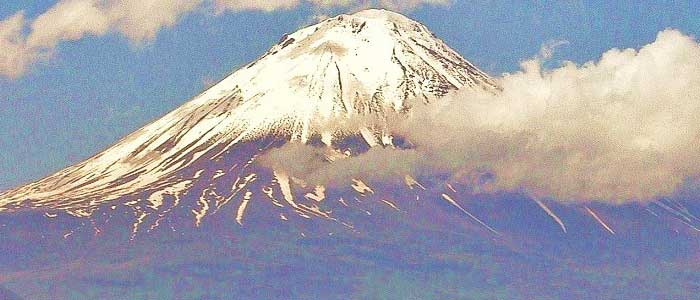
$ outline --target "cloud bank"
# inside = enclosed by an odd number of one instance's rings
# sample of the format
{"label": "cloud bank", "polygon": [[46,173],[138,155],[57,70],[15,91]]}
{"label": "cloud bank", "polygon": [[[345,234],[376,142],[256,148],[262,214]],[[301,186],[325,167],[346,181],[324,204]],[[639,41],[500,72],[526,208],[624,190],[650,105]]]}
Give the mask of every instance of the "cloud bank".
{"label": "cloud bank", "polygon": [[175,25],[182,17],[195,11],[218,14],[230,11],[255,10],[269,12],[282,9],[291,9],[305,3],[321,8],[342,7],[353,9],[369,6],[377,6],[400,10],[410,10],[422,4],[446,4],[448,0],[413,0],[407,1],[385,0],[374,1],[324,0],[289,0],[271,1],[249,0],[60,0],[45,12],[31,20],[27,19],[24,12],[20,11],[0,22],[0,76],[16,78],[24,74],[33,63],[50,58],[59,43],[78,40],[86,36],[100,36],[112,33],[121,34],[134,43],[142,43],[153,39],[161,29]]}
{"label": "cloud bank", "polygon": [[409,150],[387,149],[373,150],[364,155],[331,163],[307,163],[307,169],[294,169],[289,160],[279,159],[291,153],[300,158],[302,150],[318,158],[321,150],[283,148],[264,161],[270,166],[291,169],[293,174],[321,184],[356,177],[381,179],[396,175],[433,176],[445,174],[485,191],[518,191],[539,198],[552,198],[564,202],[587,201],[603,201],[617,204],[632,201],[647,201],[671,194],[688,178],[700,175],[700,45],[692,38],[674,30],[666,30],[658,34],[656,41],[639,49],[609,50],[596,62],[589,62],[579,66],[567,61],[561,67],[550,70],[543,69],[541,57],[523,62],[521,71],[497,78],[504,91],[496,94],[470,91],[464,91],[429,106],[416,106],[411,115],[391,126],[394,134],[404,137],[414,145]]}

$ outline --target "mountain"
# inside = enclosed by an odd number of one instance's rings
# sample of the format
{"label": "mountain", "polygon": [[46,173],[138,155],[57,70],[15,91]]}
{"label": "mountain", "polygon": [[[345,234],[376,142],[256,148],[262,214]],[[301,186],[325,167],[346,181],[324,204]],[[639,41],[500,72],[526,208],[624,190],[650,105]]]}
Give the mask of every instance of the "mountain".
{"label": "mountain", "polygon": [[234,168],[214,174],[201,173],[197,163],[223,159],[227,156],[242,157],[235,149],[270,137],[307,142],[317,139],[332,147],[351,136],[361,136],[368,146],[390,143],[390,133],[381,127],[348,129],[324,124],[340,118],[370,118],[381,120],[387,113],[411,109],[409,99],[418,98],[425,102],[461,88],[495,89],[489,77],[439,40],[424,26],[401,15],[383,10],[367,10],[353,15],[343,15],[285,36],[263,56],[227,77],[182,106],[158,120],[131,134],[100,154],[39,181],[0,195],[0,205],[5,209],[17,209],[23,207],[37,207],[67,210],[81,215],[103,203],[111,203],[118,198],[142,193],[174,195],[203,180],[212,181],[223,176],[229,177],[241,170]]}
{"label": "mountain", "polygon": [[[329,160],[347,158],[375,147],[395,147],[394,135],[386,128],[389,115],[406,114],[416,105],[427,105],[458,89],[476,89],[494,92],[499,89],[488,76],[441,41],[423,25],[394,12],[371,9],[348,15],[341,15],[285,36],[260,58],[241,68],[170,113],[127,136],[94,157],[38,181],[0,194],[0,213],[41,213],[43,218],[62,227],[60,236],[84,232],[129,231],[130,239],[159,230],[206,226],[208,219],[229,216],[228,222],[248,228],[250,222],[258,222],[264,226],[285,222],[306,224],[308,220],[333,223],[319,227],[325,231],[356,230],[355,209],[350,201],[376,194],[363,178],[350,178],[340,187],[310,186],[280,170],[272,170],[259,165],[256,160],[261,154],[290,142],[303,143],[325,149]],[[397,188],[409,191],[422,185],[406,175],[405,185]],[[383,207],[398,208],[390,199],[380,199]],[[365,217],[373,212],[371,208],[360,208]],[[121,219],[121,226],[115,225],[115,219]]]}
{"label": "mountain", "polygon": [[[575,231],[596,232],[595,236],[615,235],[632,223],[697,234],[700,222],[685,203],[668,199],[645,205],[610,207],[603,205],[566,205],[534,199],[497,204],[503,197],[485,201],[474,200],[490,196],[465,193],[469,188],[457,178],[413,178],[407,174],[391,182],[369,182],[363,178],[348,178],[339,186],[312,186],[279,170],[274,170],[258,164],[257,158],[273,149],[291,142],[308,144],[325,150],[325,160],[332,161],[347,158],[377,147],[404,147],[405,140],[388,130],[387,117],[409,113],[414,105],[427,105],[458,89],[476,89],[498,94],[499,88],[491,78],[442,42],[423,25],[394,12],[371,9],[348,15],[341,15],[285,36],[261,57],[233,73],[173,111],[129,135],[94,157],[33,183],[0,194],[0,210],[8,215],[15,213],[39,213],[58,224],[89,221],[90,226],[78,226],[89,232],[129,230],[131,239],[160,229],[166,223],[175,228],[200,227],[210,219],[225,218],[243,228],[245,223],[268,225],[283,223],[327,222],[322,231],[334,232],[334,224],[353,232],[366,220],[356,215],[371,215],[385,209],[403,211],[409,219],[438,218],[442,221],[434,226],[449,228],[456,226],[517,243],[524,248],[520,222],[542,223],[530,229],[544,231],[534,238],[539,246],[551,243],[545,234],[554,233],[577,237]],[[69,226],[62,231],[69,235],[77,230]],[[634,216],[633,220],[617,220],[619,216]],[[115,226],[115,219],[122,219],[123,226]],[[300,229],[300,234],[313,229]]]}
{"label": "mountain", "polygon": [[[18,291],[34,289],[42,292],[26,299],[438,299],[640,299],[656,292],[657,298],[682,299],[698,289],[695,270],[700,253],[697,243],[700,232],[699,208],[692,196],[616,206],[599,203],[566,204],[530,198],[518,193],[476,194],[451,175],[415,178],[406,175],[389,182],[370,181],[364,178],[348,178],[337,186],[316,186],[258,163],[262,154],[293,142],[322,149],[327,161],[343,160],[374,148],[410,147],[410,142],[390,131],[388,124],[391,115],[405,115],[418,105],[429,105],[462,88],[500,93],[497,83],[446,45],[421,24],[391,11],[373,9],[329,19],[285,36],[260,58],[236,71],[175,110],[127,136],[96,156],[38,181],[0,194],[0,253],[12,253],[0,257],[0,283]],[[63,282],[64,289],[43,282]]]}

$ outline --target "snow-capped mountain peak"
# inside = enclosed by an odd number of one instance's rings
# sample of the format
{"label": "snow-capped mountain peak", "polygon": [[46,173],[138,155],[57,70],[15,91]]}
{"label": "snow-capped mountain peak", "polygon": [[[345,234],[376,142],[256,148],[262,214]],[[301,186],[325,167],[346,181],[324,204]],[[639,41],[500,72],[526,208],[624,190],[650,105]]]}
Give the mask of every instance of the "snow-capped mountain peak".
{"label": "snow-capped mountain peak", "polygon": [[389,112],[401,112],[410,109],[409,100],[427,101],[461,88],[491,89],[495,86],[486,75],[438,39],[424,26],[399,14],[383,10],[367,10],[351,15],[341,15],[285,36],[260,58],[235,72],[172,112],[129,135],[105,151],[85,161],[39,181],[0,195],[0,209],[10,209],[28,206],[58,208],[92,207],[127,195],[143,194],[143,190],[185,190],[197,180],[201,173],[191,167],[199,161],[220,160],[223,155],[237,155],[230,150],[248,142],[271,137],[305,142],[315,135],[329,146],[349,135],[362,136],[369,146],[379,145],[389,133],[380,128],[360,127],[350,131],[328,125],[326,121],[358,116],[380,120]]}
{"label": "snow-capped mountain peak", "polygon": [[384,10],[367,10],[351,15],[342,15],[303,29],[284,37],[262,57],[228,77],[205,93],[192,103],[197,107],[224,98],[240,98],[231,104],[237,106],[236,110],[226,109],[233,117],[229,125],[237,139],[247,139],[269,134],[282,134],[304,141],[317,129],[312,124],[331,118],[356,115],[379,114],[388,110],[399,111],[406,108],[408,99],[442,96],[448,92],[465,86],[490,88],[492,84],[488,77],[433,36],[424,26],[401,15]]}

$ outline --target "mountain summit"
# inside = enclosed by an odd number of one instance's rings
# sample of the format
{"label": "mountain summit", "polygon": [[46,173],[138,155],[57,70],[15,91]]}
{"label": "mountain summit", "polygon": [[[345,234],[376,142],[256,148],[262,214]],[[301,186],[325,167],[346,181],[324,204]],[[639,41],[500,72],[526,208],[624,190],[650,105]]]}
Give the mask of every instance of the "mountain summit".
{"label": "mountain summit", "polygon": [[[248,230],[289,223],[302,234],[322,230],[321,234],[337,232],[333,226],[340,226],[353,232],[374,230],[373,223],[405,222],[410,227],[428,219],[428,228],[460,231],[466,227],[473,232],[529,246],[531,230],[540,230],[543,245],[549,245],[551,236],[583,236],[593,232],[592,239],[623,233],[625,228],[642,228],[652,233],[661,224],[679,232],[700,232],[700,222],[685,204],[670,200],[660,200],[651,205],[634,205],[615,207],[588,205],[565,205],[550,201],[482,195],[474,195],[466,179],[450,175],[413,178],[407,174],[386,182],[371,182],[364,178],[344,178],[330,186],[314,186],[281,170],[264,165],[259,157],[290,142],[303,143],[321,149],[326,161],[335,163],[373,148],[411,145],[388,130],[389,116],[410,112],[413,107],[435,101],[457,89],[494,91],[498,88],[489,77],[439,40],[424,26],[399,14],[383,10],[367,10],[351,15],[341,15],[285,36],[260,58],[238,70],[172,112],[129,135],[96,156],[41,180],[0,194],[0,217],[38,214],[63,234],[103,232],[109,229],[120,235],[124,228],[131,228],[131,239],[146,232],[235,222],[237,226],[224,226]],[[632,231],[635,242],[644,240],[644,235]],[[492,197],[487,201],[471,201],[475,197]],[[290,161],[301,161],[302,157],[281,157]],[[532,222],[541,222],[542,226],[531,228]]]}
{"label": "mountain summit", "polygon": [[[157,212],[164,207],[164,199],[177,198],[184,193],[193,194],[193,187],[219,184],[223,179],[235,186],[216,193],[218,207],[239,190],[240,182],[252,180],[254,172],[244,171],[265,148],[272,145],[266,141],[283,141],[319,142],[335,148],[349,136],[368,147],[391,144],[391,134],[380,125],[387,113],[409,111],[413,101],[426,103],[461,88],[494,90],[495,86],[489,77],[437,38],[424,26],[399,14],[384,10],[371,9],[348,15],[341,15],[282,37],[280,42],[255,61],[238,70],[172,112],[129,135],[98,155],[34,183],[0,194],[0,210],[12,211],[34,207],[63,211],[82,217],[89,216],[104,203],[116,206],[126,203]],[[355,117],[378,120],[378,125],[343,128],[326,124],[332,120],[349,119]],[[208,196],[202,195],[204,206]]]}

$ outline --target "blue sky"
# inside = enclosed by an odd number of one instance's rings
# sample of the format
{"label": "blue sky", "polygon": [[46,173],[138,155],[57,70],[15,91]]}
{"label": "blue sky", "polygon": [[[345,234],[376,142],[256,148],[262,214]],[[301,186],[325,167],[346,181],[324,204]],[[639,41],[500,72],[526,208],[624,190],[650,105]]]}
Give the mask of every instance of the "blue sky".
{"label": "blue sky", "polygon": [[[241,11],[213,14],[197,11],[183,15],[173,26],[160,29],[154,38],[138,44],[117,33],[91,35],[75,40],[58,43],[50,59],[31,64],[25,73],[16,78],[0,77],[0,190],[41,177],[84,159],[115,142],[119,138],[179,105],[203,89],[207,82],[217,80],[260,55],[283,35],[310,24],[319,10],[306,3],[291,8],[268,11]],[[405,13],[424,24],[466,58],[492,75],[518,70],[520,61],[536,55],[543,44],[555,40],[565,40],[569,43],[558,48],[550,64],[554,67],[560,60],[571,60],[578,63],[596,59],[606,50],[612,48],[637,48],[653,41],[658,32],[666,28],[675,28],[694,37],[700,34],[700,12],[693,1],[454,1],[447,5],[424,5]],[[29,21],[55,5],[46,1],[6,0],[0,7],[0,21],[9,18],[22,9]],[[335,8],[324,12],[338,12],[352,8]]]}

